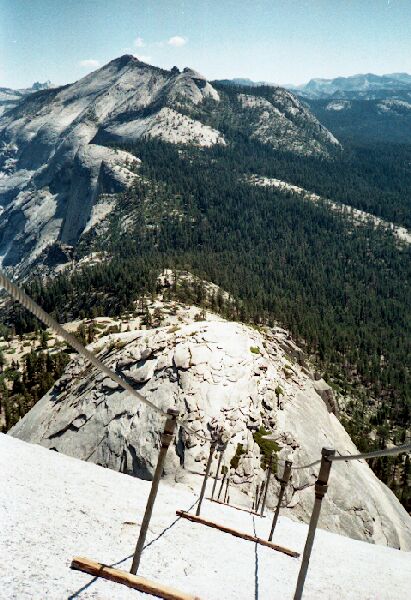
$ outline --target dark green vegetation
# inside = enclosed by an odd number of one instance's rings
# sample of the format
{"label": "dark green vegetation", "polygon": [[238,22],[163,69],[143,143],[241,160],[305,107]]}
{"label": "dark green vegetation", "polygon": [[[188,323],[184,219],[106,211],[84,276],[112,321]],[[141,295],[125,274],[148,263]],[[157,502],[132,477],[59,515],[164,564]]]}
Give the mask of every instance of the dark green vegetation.
{"label": "dark green vegetation", "polygon": [[[262,427],[253,433],[253,438],[260,448],[261,458],[261,468],[265,470],[269,467],[271,456],[272,472],[277,473],[277,462],[278,460],[277,453],[281,448],[276,442],[264,439],[264,437],[270,433]],[[230,465],[232,468],[237,469],[239,465],[241,458],[246,452],[241,443],[240,442],[237,446],[235,455],[231,458]]]}
{"label": "dark green vegetation", "polygon": [[[384,100],[362,100],[356,99],[345,101],[347,108],[340,110],[326,110],[332,100],[304,100],[320,121],[342,141],[350,141],[361,145],[377,143],[383,145],[387,143],[409,145],[411,138],[411,98],[409,94],[396,94],[396,98],[403,99],[398,102],[392,99],[386,105]],[[335,102],[341,102],[338,98]]]}
{"label": "dark green vegetation", "polygon": [[[0,353],[1,372],[0,377],[0,410],[4,419],[1,425],[1,431],[6,432],[23,416],[28,412],[62,374],[65,366],[69,359],[65,352],[58,352],[52,355],[40,347],[25,356],[20,365],[13,361],[10,367],[4,368],[4,356]],[[42,333],[42,339],[46,342]]]}
{"label": "dark green vegetation", "polygon": [[350,205],[380,217],[388,221],[411,228],[411,204],[410,200],[411,180],[411,145],[377,144],[362,147],[348,142],[343,157],[337,161],[329,161],[316,158],[292,158],[288,155],[279,156],[266,167],[264,174],[292,183],[327,198]]}
{"label": "dark green vegetation", "polygon": [[[411,103],[407,96],[407,107],[394,100],[387,100],[386,110],[381,109],[381,100],[336,100],[337,103],[346,102],[349,107],[341,110],[327,110],[330,100],[305,100],[316,117],[345,145],[342,160],[324,165],[321,174],[313,172],[304,176],[308,189],[336,200],[347,203],[396,223],[411,228],[411,205],[410,196],[411,174]],[[335,186],[327,189],[327,180]]]}
{"label": "dark green vegetation", "polygon": [[[307,102],[310,109],[317,117],[343,144],[343,148],[331,150],[332,161],[323,157],[294,155],[289,152],[274,152],[269,146],[257,143],[249,137],[252,133],[254,120],[235,109],[238,93],[244,93],[244,87],[216,85],[217,89],[224,94],[217,112],[213,101],[205,102],[199,107],[187,109],[188,115],[197,118],[222,132],[226,139],[235,141],[235,152],[228,152],[220,148],[218,154],[231,161],[231,167],[237,171],[256,173],[268,177],[278,178],[328,198],[348,204],[404,226],[411,227],[411,109],[402,108],[398,112],[378,113],[375,101],[357,101],[353,111],[325,111],[326,101],[313,101]],[[266,85],[247,89],[246,94],[271,99],[272,89]],[[252,114],[258,115],[258,111],[248,110]],[[308,130],[308,138],[315,133]],[[368,123],[366,131],[364,123]]]}
{"label": "dark green vegetation", "polygon": [[237,446],[235,455],[231,458],[230,465],[233,469],[237,469],[242,456],[246,453],[241,443],[238,443]]}
{"label": "dark green vegetation", "polygon": [[273,473],[277,473],[277,464],[278,460],[277,453],[281,448],[275,441],[264,439],[264,436],[268,435],[270,432],[266,431],[262,426],[258,431],[254,432],[253,437],[254,441],[258,444],[261,454],[261,469],[267,469],[269,465],[271,459],[271,469]]}
{"label": "dark green vegetation", "polygon": [[[410,248],[400,244],[390,233],[367,226],[356,227],[324,207],[272,189],[255,187],[245,182],[245,175],[258,174],[281,179],[336,200],[342,201],[410,227],[411,167],[411,146],[352,146],[330,159],[300,157],[276,151],[254,141],[236,127],[234,111],[213,111],[211,101],[201,107],[201,119],[221,130],[230,144],[206,150],[172,146],[158,142],[142,142],[126,148],[142,159],[141,179],[121,197],[104,235],[87,234],[76,250],[79,257],[93,250],[106,251],[115,258],[96,267],[77,271],[74,275],[62,275],[46,285],[34,280],[27,285],[28,292],[48,311],[62,321],[84,316],[117,315],[133,308],[133,301],[142,293],[156,293],[156,277],[162,267],[186,269],[221,286],[237,300],[227,305],[221,298],[215,298],[213,308],[232,318],[257,324],[280,322],[317,362],[335,389],[351,398],[344,410],[344,422],[359,448],[383,447],[388,441],[403,442],[410,423],[411,371]],[[404,466],[387,461],[375,461],[374,468],[407,504]],[[33,330],[36,322],[19,309],[11,317],[17,332]],[[203,304],[204,298],[201,288],[180,290],[181,299]],[[373,429],[377,434],[374,442],[368,435]],[[224,102],[233,102],[230,89]],[[263,87],[249,93],[267,93]]]}

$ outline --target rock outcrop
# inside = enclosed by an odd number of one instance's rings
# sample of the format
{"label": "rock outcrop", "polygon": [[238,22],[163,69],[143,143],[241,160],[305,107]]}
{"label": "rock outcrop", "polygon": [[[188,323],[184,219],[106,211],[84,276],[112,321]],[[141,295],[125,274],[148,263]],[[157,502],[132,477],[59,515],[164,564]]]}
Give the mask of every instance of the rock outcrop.
{"label": "rock outcrop", "polygon": [[320,396],[323,400],[329,412],[334,414],[338,416],[339,411],[338,407],[338,403],[335,398],[332,388],[326,383],[322,377],[314,382],[314,389]]}
{"label": "rock outcrop", "polygon": [[[356,448],[330,408],[330,394],[326,382],[314,381],[307,368],[290,359],[283,350],[289,334],[278,327],[264,333],[238,323],[228,322],[208,313],[205,321],[193,321],[196,309],[162,303],[164,326],[156,329],[125,332],[103,338],[91,346],[105,362],[126,378],[147,398],[163,409],[177,407],[190,430],[208,436],[213,424],[220,423],[231,436],[223,460],[231,472],[234,486],[252,496],[264,475],[261,465],[261,450],[253,435],[263,429],[273,433],[280,447],[278,459],[290,458],[296,466],[318,459],[322,446],[332,446],[341,454],[356,453]],[[60,380],[11,431],[11,435],[119,471],[150,480],[156,463],[159,436],[164,420],[143,404],[139,404],[108,378],[94,370],[78,358],[71,362]],[[411,549],[411,519],[390,490],[379,481],[364,461],[337,462],[332,467],[328,493],[324,502],[320,526],[355,538],[407,549]],[[166,467],[166,476],[183,481],[202,471],[209,451],[208,443],[192,434],[179,430]],[[307,522],[312,509],[317,467],[304,470],[294,470],[285,501],[285,513]],[[278,480],[273,477],[268,494],[268,506],[275,506],[279,486]],[[240,443],[243,447],[235,468],[229,464],[238,450]]]}
{"label": "rock outcrop", "polygon": [[293,94],[282,88],[273,88],[272,93],[269,98],[258,96],[248,95],[244,93],[238,94],[238,100],[244,110],[252,114],[253,124],[253,130],[251,137],[280,150],[284,149],[284,140],[287,140],[286,144],[288,149],[298,154],[313,155],[323,155],[327,153],[327,149],[340,148],[340,143]]}

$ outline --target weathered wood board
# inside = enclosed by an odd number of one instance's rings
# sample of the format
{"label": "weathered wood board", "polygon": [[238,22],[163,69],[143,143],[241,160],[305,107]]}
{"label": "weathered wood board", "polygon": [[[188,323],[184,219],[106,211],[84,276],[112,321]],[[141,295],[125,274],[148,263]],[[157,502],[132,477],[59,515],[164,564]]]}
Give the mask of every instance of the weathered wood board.
{"label": "weathered wood board", "polygon": [[299,553],[293,551],[252,535],[242,532],[236,530],[205,519],[200,517],[195,516],[187,512],[178,510],[176,514],[181,517],[197,523],[205,525],[209,527],[214,528],[239,538],[266,546],[272,549],[285,554],[294,558],[300,557]]}
{"label": "weathered wood board", "polygon": [[180,591],[168,586],[144,578],[94,561],[83,557],[74,557],[71,564],[71,568],[85,572],[89,574],[119,583],[138,590],[142,592],[156,596],[165,600],[200,600],[200,598]]}

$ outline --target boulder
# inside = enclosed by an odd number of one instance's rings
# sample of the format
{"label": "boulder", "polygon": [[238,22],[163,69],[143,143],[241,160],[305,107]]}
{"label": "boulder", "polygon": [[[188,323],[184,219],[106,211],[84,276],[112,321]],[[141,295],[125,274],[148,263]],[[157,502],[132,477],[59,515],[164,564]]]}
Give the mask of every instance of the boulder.
{"label": "boulder", "polygon": [[323,378],[319,379],[316,379],[314,383],[314,388],[315,390],[323,400],[326,405],[328,411],[338,416],[339,412],[338,404],[336,400],[332,389],[326,382]]}

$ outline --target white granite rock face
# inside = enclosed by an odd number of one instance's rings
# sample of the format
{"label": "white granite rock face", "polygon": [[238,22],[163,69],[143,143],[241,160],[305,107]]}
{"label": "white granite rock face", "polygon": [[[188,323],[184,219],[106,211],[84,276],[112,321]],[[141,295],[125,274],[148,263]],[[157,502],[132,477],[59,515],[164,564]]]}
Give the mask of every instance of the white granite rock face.
{"label": "white granite rock face", "polygon": [[168,71],[147,65],[132,56],[125,55],[70,85],[41,91],[33,95],[28,95],[13,108],[0,115],[0,207],[5,207],[0,216],[0,265],[11,268],[20,276],[36,261],[45,249],[59,243],[74,245],[83,233],[92,228],[96,222],[95,209],[99,195],[122,192],[135,180],[138,160],[130,154],[105,147],[111,143],[131,143],[140,138],[158,138],[171,143],[190,144],[206,147],[226,143],[220,132],[179,112],[182,105],[196,106],[207,98],[219,103],[219,94],[201,75],[189,69]]}
{"label": "white granite rock face", "polygon": [[[273,88],[269,98],[258,97],[244,93],[238,94],[238,99],[243,109],[252,111],[256,118],[254,130],[251,137],[256,139],[277,149],[285,149],[290,150],[298,154],[326,156],[330,150],[340,147],[340,143],[293,94],[283,88]],[[301,127],[304,122],[305,127]]]}
{"label": "white granite rock face", "polygon": [[[309,376],[306,368],[290,362],[283,349],[290,340],[286,332],[278,327],[265,335],[242,324],[227,322],[209,314],[206,321],[182,323],[178,326],[116,334],[97,342],[102,360],[125,377],[147,398],[161,408],[177,407],[190,429],[203,435],[209,435],[210,427],[218,422],[230,433],[230,439],[224,458],[227,467],[240,443],[244,451],[235,470],[231,469],[233,485],[252,496],[265,475],[260,466],[260,449],[253,439],[253,432],[263,427],[278,438],[280,459],[290,458],[297,466],[319,458],[322,446],[331,446],[341,453],[357,453],[356,448],[334,414],[315,388],[319,384]],[[62,378],[9,433],[14,436],[119,471],[150,480],[155,467],[163,418],[130,397],[108,378],[85,365],[81,358],[71,362]],[[337,462],[332,467],[328,493],[323,504],[320,526],[355,538],[411,550],[411,519],[390,490],[377,479],[364,461]],[[174,446],[169,452],[165,472],[168,477],[192,483],[192,472],[202,472],[209,450],[208,443],[179,429]],[[285,513],[305,521],[309,520],[314,498],[314,486],[318,466],[307,470],[294,470],[285,498]],[[279,485],[273,476],[268,493],[268,506],[275,506]],[[109,349],[114,341],[117,348]],[[277,396],[279,386],[283,394]]]}

